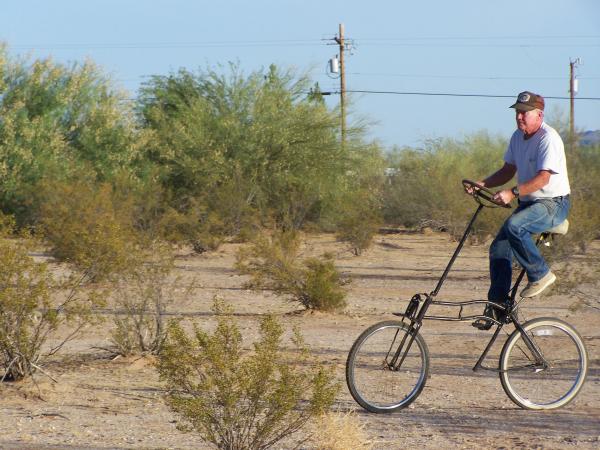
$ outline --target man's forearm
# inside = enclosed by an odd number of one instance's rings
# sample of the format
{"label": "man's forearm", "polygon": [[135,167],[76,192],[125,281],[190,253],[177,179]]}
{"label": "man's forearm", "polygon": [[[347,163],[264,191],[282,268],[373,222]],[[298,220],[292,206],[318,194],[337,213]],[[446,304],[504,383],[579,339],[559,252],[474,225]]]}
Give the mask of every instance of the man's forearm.
{"label": "man's forearm", "polygon": [[516,168],[513,169],[513,166],[506,165],[488,177],[483,181],[485,187],[491,188],[503,185],[509,181],[513,178],[516,172]]}
{"label": "man's forearm", "polygon": [[530,194],[544,187],[549,183],[551,172],[543,170],[538,172],[536,176],[526,182],[521,184],[518,186],[521,196]]}

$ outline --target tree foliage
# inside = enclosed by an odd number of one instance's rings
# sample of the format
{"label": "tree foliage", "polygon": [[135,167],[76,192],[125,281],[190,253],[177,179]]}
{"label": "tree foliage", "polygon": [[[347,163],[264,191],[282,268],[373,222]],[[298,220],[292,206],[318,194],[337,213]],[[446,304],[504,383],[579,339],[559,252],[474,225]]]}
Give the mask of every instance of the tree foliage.
{"label": "tree foliage", "polygon": [[30,61],[10,58],[5,48],[0,46],[0,177],[3,181],[0,187],[0,203],[4,212],[17,214],[18,220],[30,219],[35,212],[35,205],[30,204],[37,185],[42,179],[67,180],[82,171],[99,180],[108,180],[113,178],[117,172],[132,166],[139,156],[138,150],[143,143],[132,109],[126,104],[124,95],[113,88],[110,80],[91,62],[67,66],[55,63],[50,59]]}
{"label": "tree foliage", "polygon": [[222,216],[228,215],[238,230],[245,221],[252,223],[252,212],[258,212],[261,218],[272,217],[283,227],[298,228],[309,218],[319,214],[319,206],[336,191],[349,167],[349,152],[339,144],[338,117],[322,103],[306,95],[308,81],[304,76],[296,80],[290,72],[281,72],[273,66],[266,72],[255,72],[246,77],[233,65],[228,76],[209,70],[195,74],[182,69],[177,74],[153,77],[142,89],[140,107],[144,126],[154,133],[148,157],[162,168],[161,176],[166,187],[175,191],[177,198],[193,197],[201,199]]}

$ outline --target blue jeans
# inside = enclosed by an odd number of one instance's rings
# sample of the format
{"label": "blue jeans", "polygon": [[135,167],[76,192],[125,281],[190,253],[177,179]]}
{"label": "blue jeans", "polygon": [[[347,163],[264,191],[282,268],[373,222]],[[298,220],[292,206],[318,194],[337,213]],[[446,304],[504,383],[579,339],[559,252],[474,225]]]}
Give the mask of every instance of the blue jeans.
{"label": "blue jeans", "polygon": [[538,234],[558,225],[566,219],[570,208],[570,201],[569,196],[518,202],[519,206],[515,211],[504,223],[489,249],[491,286],[488,293],[488,300],[503,304],[508,300],[512,279],[512,267],[513,255],[525,270],[529,281],[534,282],[544,277],[550,270],[533,239],[532,234]]}

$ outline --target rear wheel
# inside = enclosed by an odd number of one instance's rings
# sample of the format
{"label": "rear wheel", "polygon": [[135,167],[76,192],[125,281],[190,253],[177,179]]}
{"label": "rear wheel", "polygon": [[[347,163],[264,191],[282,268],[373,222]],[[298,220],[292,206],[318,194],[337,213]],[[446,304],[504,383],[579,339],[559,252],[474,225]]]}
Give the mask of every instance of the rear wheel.
{"label": "rear wheel", "polygon": [[427,346],[421,335],[410,330],[406,324],[398,321],[386,321],[374,325],[365,330],[356,340],[349,353],[346,366],[346,378],[348,387],[352,396],[362,407],[371,412],[378,413],[391,412],[406,407],[418,397],[425,385],[429,370],[429,354]]}
{"label": "rear wheel", "polygon": [[504,390],[511,400],[521,407],[528,409],[555,409],[565,405],[575,398],[585,381],[588,365],[588,355],[582,339],[575,329],[565,322],[552,318],[538,318],[525,323],[523,329],[543,359],[536,358],[518,329],[513,332],[504,345],[500,358],[500,379]]}

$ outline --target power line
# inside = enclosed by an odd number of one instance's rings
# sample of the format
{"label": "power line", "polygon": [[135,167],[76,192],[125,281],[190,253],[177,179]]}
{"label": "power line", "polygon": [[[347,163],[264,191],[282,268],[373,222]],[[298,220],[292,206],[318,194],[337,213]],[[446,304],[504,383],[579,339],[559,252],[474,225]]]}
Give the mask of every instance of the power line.
{"label": "power line", "polygon": [[588,44],[577,44],[573,43],[569,44],[548,44],[544,43],[536,44],[511,43],[503,44],[500,43],[496,44],[485,43],[479,44],[457,43],[448,42],[438,43],[394,43],[390,42],[370,43],[362,43],[362,41],[358,41],[361,46],[380,46],[403,47],[430,47],[443,48],[452,47],[475,48],[505,48],[509,47],[524,48],[571,48],[575,46],[578,48],[583,48],[600,47],[600,43]]}
{"label": "power line", "polygon": [[119,43],[87,43],[81,44],[61,43],[50,44],[46,43],[42,44],[33,44],[11,45],[10,47],[17,50],[66,50],[89,49],[162,49],[185,48],[220,47],[242,47],[265,46],[299,46],[322,45],[321,40],[315,39],[310,40],[275,40],[253,41],[220,41],[198,42],[151,42],[145,43],[141,42]]}
{"label": "power line", "polygon": [[[492,98],[514,98],[514,95],[477,94],[467,93],[451,93],[429,92],[388,91],[366,90],[353,90],[347,89],[346,92],[351,93],[378,94],[403,95],[428,96],[437,96],[460,97]],[[547,99],[570,100],[570,97],[558,96],[543,96]],[[600,97],[577,97],[576,100],[600,100]],[[339,94],[339,92],[331,91],[333,92],[322,92],[323,95]]]}
{"label": "power line", "polygon": [[378,38],[358,38],[362,41],[395,41],[418,40],[521,40],[525,39],[529,40],[568,39],[600,39],[600,35],[508,35],[504,36],[424,36],[404,37],[396,38],[392,37]]}
{"label": "power line", "polygon": [[[147,42],[128,42],[66,43],[36,43],[11,45],[12,48],[20,50],[65,50],[88,49],[156,49],[219,47],[285,46],[306,46],[321,45],[329,39],[275,39],[271,40],[255,40],[223,41],[171,42],[167,41]],[[569,47],[576,44],[525,43],[520,42],[501,44],[460,44],[455,41],[523,41],[559,39],[559,40],[572,39],[600,39],[600,35],[573,35],[557,36],[498,36],[494,37],[470,36],[432,36],[389,38],[374,38],[356,39],[361,45],[404,46],[434,46],[501,47]],[[600,43],[578,44],[576,45],[584,47],[599,47]],[[433,41],[444,41],[441,43],[430,43]]]}
{"label": "power line", "polygon": [[[387,73],[375,73],[351,72],[350,75],[364,76],[387,77],[420,78],[460,79],[470,79],[493,80],[525,80],[529,79],[536,80],[555,80],[559,79],[564,80],[566,76],[532,76],[522,77],[500,76],[482,76],[460,75],[441,75],[419,74],[409,74]],[[600,78],[599,76],[580,76],[577,78],[591,80]]]}

